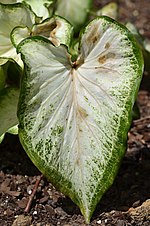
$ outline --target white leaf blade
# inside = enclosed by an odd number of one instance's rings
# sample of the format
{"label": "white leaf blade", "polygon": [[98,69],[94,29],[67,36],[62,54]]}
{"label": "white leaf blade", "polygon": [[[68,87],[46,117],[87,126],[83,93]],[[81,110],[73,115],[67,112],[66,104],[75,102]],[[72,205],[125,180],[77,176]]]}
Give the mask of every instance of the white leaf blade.
{"label": "white leaf blade", "polygon": [[[26,73],[23,80],[18,114],[20,124],[19,135],[22,143],[32,160],[45,175],[50,179],[53,184],[63,192],[71,197],[74,202],[79,206],[88,223],[94,210],[98,202],[104,193],[112,183],[119,167],[119,163],[124,154],[125,150],[127,135],[131,120],[131,111],[137,92],[141,78],[142,68],[142,58],[141,53],[138,49],[132,52],[132,57],[127,55],[125,60],[120,53],[120,49],[134,50],[135,43],[131,41],[127,34],[125,29],[116,24],[112,25],[112,21],[104,17],[96,20],[89,25],[85,31],[81,38],[81,54],[77,61],[73,64],[70,63],[70,57],[63,46],[56,48],[51,45],[43,39],[31,38],[24,41],[19,45],[19,50],[26,65]],[[114,45],[107,32],[110,26],[118,35],[125,34],[129,44],[114,51],[118,57],[116,58],[106,59],[101,58],[105,47],[111,46],[107,44],[108,39],[111,45]],[[96,27],[92,23],[96,23],[98,27],[98,38],[92,34]],[[120,63],[117,68],[117,59],[124,65],[122,70]],[[100,37],[103,31],[106,42]],[[129,67],[131,67],[131,74],[129,74]],[[117,42],[113,43],[117,46]]]}
{"label": "white leaf blade", "polygon": [[0,3],[0,19],[1,23],[0,30],[0,38],[1,42],[0,49],[0,57],[7,58],[12,58],[17,61],[20,66],[23,66],[19,55],[17,55],[16,50],[12,43],[11,44],[10,36],[11,32],[15,26],[26,26],[31,27],[33,23],[35,20],[33,13],[22,4],[19,3],[17,4],[4,5]]}
{"label": "white leaf blade", "polygon": [[49,9],[51,6],[53,2],[52,0],[37,0],[39,1],[35,0],[21,0],[24,2],[30,5],[32,9],[32,10],[37,16],[42,18],[42,20],[43,20],[51,16],[50,14],[50,10]]}

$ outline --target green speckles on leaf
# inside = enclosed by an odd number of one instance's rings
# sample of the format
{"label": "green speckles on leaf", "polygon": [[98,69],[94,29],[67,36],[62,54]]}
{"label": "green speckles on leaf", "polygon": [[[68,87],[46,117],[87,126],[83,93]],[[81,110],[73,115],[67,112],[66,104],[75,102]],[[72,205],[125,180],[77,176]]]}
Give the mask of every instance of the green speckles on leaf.
{"label": "green speckles on leaf", "polygon": [[86,102],[88,102],[88,99],[85,95],[84,97]]}
{"label": "green speckles on leaf", "polygon": [[53,129],[51,134],[53,135],[51,136],[56,136],[56,137],[60,135],[63,131],[63,127],[59,126],[57,126],[57,127]]}

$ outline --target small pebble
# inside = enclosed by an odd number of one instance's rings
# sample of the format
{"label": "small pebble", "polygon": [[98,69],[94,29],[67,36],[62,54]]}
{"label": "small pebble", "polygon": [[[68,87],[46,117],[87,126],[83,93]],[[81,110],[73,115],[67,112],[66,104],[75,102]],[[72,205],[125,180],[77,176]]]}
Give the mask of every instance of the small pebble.
{"label": "small pebble", "polygon": [[104,222],[107,223],[108,221],[108,219],[105,219]]}
{"label": "small pebble", "polygon": [[38,213],[39,212],[35,211],[34,210],[33,215],[37,215]]}
{"label": "small pebble", "polygon": [[99,220],[98,219],[97,224],[101,224],[102,222],[103,221]]}
{"label": "small pebble", "polygon": [[136,18],[139,14],[138,10],[134,10],[133,13],[133,14]]}

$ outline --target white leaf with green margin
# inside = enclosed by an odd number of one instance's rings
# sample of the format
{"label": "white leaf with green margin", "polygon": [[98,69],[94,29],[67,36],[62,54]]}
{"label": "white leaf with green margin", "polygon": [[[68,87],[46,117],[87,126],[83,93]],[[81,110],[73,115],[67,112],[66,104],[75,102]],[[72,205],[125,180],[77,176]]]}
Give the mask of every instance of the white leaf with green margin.
{"label": "white leaf with green margin", "polygon": [[92,1],[90,0],[83,1],[79,0],[57,0],[56,5],[56,9],[55,14],[61,16],[69,21],[74,26],[76,30],[79,30],[80,28],[85,22],[87,18],[88,13],[91,7]]}
{"label": "white leaf with green margin", "polygon": [[73,27],[68,21],[61,17],[57,16],[53,16],[52,18],[46,20],[42,23],[40,24],[34,25],[32,31],[32,35],[41,35],[48,38],[55,46],[60,46],[58,45],[63,44],[69,47],[71,41],[73,36]]}
{"label": "white leaf with green margin", "polygon": [[0,0],[0,3],[7,4],[22,3],[24,3],[30,6],[32,10],[37,16],[43,18],[41,19],[45,19],[51,16],[51,12],[50,7],[52,6],[53,0],[37,0],[39,1],[35,0]]}
{"label": "white leaf with green margin", "polygon": [[15,27],[12,31],[10,37],[11,35],[11,40],[14,46],[17,47],[18,44],[24,39],[31,36],[31,29],[30,29],[27,27],[23,27],[17,26],[19,27]]}
{"label": "white leaf with green margin", "polygon": [[10,39],[10,34],[14,27],[19,26],[27,26],[30,28],[31,28],[35,20],[35,16],[34,15],[31,11],[22,4],[18,3],[19,4],[14,4],[4,5],[0,3],[0,57],[7,58],[13,58],[22,68],[23,64],[21,60],[20,55],[16,53],[16,49],[13,45]]}
{"label": "white leaf with green margin", "polygon": [[61,17],[57,16],[54,16],[54,17],[47,19],[44,21],[42,23],[33,25],[32,29],[30,29],[27,27],[15,27],[11,33],[11,38],[14,45],[16,46],[25,38],[31,36],[37,36],[37,35],[45,37],[49,39],[55,46],[60,46],[58,45],[63,44],[69,47],[70,44],[72,39],[73,33],[73,28],[71,24],[67,21]]}
{"label": "white leaf with green margin", "polygon": [[19,136],[22,144],[32,161],[51,182],[62,192],[70,197],[79,207],[87,222],[89,222],[97,204],[103,195],[113,182],[126,148],[127,134],[130,126],[132,109],[138,90],[142,75],[143,69],[143,60],[141,52],[132,36],[126,28],[106,16],[94,20],[87,26],[81,36],[80,51],[80,56],[76,62],[71,62],[71,57],[64,46],[55,47],[49,43],[49,41],[41,37],[37,38],[33,37],[25,40],[18,46],[18,51],[22,54],[22,58],[25,63],[25,73],[22,82],[18,113],[19,123]]}
{"label": "white leaf with green margin", "polygon": [[[17,116],[17,109],[19,96],[20,90],[17,88],[8,87],[0,91],[0,137],[2,138],[7,131],[11,133],[16,134],[17,132],[18,119]],[[1,140],[2,142],[2,139]]]}
{"label": "white leaf with green margin", "polygon": [[22,0],[22,2],[24,2],[30,5],[32,10],[38,17],[42,17],[43,20],[51,16],[49,8],[50,8],[53,2],[53,0],[37,0],[39,1],[35,0]]}

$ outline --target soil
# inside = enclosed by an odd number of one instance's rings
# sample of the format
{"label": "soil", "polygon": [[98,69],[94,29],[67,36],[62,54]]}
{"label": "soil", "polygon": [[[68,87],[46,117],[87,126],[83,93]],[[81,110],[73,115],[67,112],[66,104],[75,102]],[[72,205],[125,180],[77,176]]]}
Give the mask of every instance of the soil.
{"label": "soil", "polygon": [[[41,179],[29,213],[25,213],[24,211],[30,195],[37,180],[41,174],[32,163],[20,145],[18,137],[6,133],[5,139],[0,146],[0,226],[26,226],[30,225],[43,226],[54,226],[58,225],[65,226],[82,226],[86,225],[84,220],[77,206],[68,198],[59,192],[44,178]],[[89,225],[94,226],[98,225],[103,226],[150,226],[150,164],[149,166],[150,157],[150,74],[145,71],[137,99],[137,103],[140,110],[140,118],[132,122],[131,128],[128,134],[128,146],[126,154],[123,160],[118,174],[111,188],[106,193],[97,207],[95,212]],[[129,21],[135,24],[143,36],[150,39],[150,0],[126,0],[128,1],[119,0],[119,21],[124,23]],[[97,7],[100,7],[111,1],[102,0],[94,1]]]}

